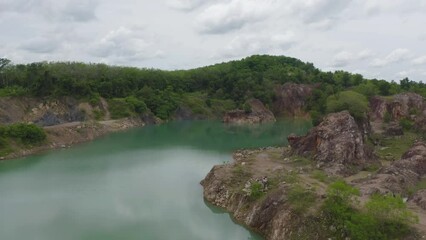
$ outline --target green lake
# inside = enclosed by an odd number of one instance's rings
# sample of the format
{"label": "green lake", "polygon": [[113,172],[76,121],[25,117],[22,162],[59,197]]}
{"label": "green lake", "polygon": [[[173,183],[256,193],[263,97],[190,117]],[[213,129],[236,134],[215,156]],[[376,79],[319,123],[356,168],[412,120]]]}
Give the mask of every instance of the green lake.
{"label": "green lake", "polygon": [[108,135],[95,141],[67,149],[51,151],[43,154],[22,159],[4,161],[0,162],[0,240],[7,240],[131,240],[135,239],[152,240],[189,240],[262,239],[231,220],[230,215],[204,202],[200,182],[214,165],[232,161],[231,154],[235,149],[285,145],[287,136],[291,133],[303,134],[310,128],[310,123],[298,121],[280,121],[274,124],[248,127],[227,126],[219,122],[203,121],[174,122],[157,126],[151,126]]}

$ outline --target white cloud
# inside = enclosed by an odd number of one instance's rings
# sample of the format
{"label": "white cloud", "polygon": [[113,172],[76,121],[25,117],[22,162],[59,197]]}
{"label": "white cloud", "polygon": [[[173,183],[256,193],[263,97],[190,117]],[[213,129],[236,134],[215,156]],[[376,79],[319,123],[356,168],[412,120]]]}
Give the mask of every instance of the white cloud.
{"label": "white cloud", "polygon": [[336,54],[333,59],[332,64],[333,67],[343,67],[347,66],[356,61],[363,60],[365,60],[369,58],[373,55],[371,51],[368,49],[364,49],[358,53],[354,53],[347,51],[342,51]]}
{"label": "white cloud", "polygon": [[296,42],[296,38],[294,32],[288,32],[283,34],[269,35],[260,34],[258,35],[254,35],[238,36],[232,39],[226,47],[222,50],[221,55],[226,58],[242,57],[254,54],[266,54],[276,52],[281,52],[288,49]]}
{"label": "white cloud", "polygon": [[207,2],[206,0],[169,0],[165,2],[167,6],[174,9],[188,11],[193,10]]}
{"label": "white cloud", "polygon": [[309,0],[303,1],[297,0],[293,0],[290,5],[290,11],[291,11],[299,15],[305,23],[311,23],[320,22],[326,20],[330,20],[340,15],[344,9],[348,7],[352,0]]}
{"label": "white cloud", "polygon": [[394,12],[401,14],[406,14],[412,12],[423,12],[426,7],[426,2],[423,0],[410,0],[409,2],[400,0],[370,0],[366,1],[363,1],[363,8],[364,12],[368,15],[375,15],[383,13]]}
{"label": "white cloud", "polygon": [[[191,68],[254,54],[286,55],[314,63],[318,68],[333,70],[337,68],[352,71],[358,70],[368,77],[390,80],[399,78],[398,73],[405,71],[410,79],[425,81],[422,68],[425,63],[426,43],[426,33],[422,23],[426,21],[426,0],[420,0],[281,0],[162,0],[158,1],[146,0],[0,0],[0,55],[9,57],[15,63],[49,60],[55,61],[68,60],[91,62],[102,62],[125,65],[155,67],[168,69]],[[136,24],[145,28],[132,27]]]}
{"label": "white cloud", "polygon": [[426,64],[426,55],[422,56],[421,56],[412,60],[412,63],[416,65],[419,65]]}
{"label": "white cloud", "polygon": [[20,45],[20,48],[33,53],[51,53],[58,49],[59,48],[61,44],[58,40],[59,39],[49,38],[35,38],[24,42],[24,43]]}
{"label": "white cloud", "polygon": [[236,29],[239,29],[248,24],[259,21],[265,18],[271,10],[275,1],[271,0],[265,0],[260,4],[255,0],[231,0],[231,2],[226,3],[222,2],[210,6],[198,15],[197,20],[197,24],[198,30],[202,33],[215,34],[226,33]]}
{"label": "white cloud", "polygon": [[139,61],[152,58],[160,57],[164,55],[163,51],[159,49],[155,49],[154,47],[156,40],[154,36],[147,34],[143,28],[131,28],[121,27],[112,31],[111,31],[99,41],[95,42],[92,47],[91,52],[94,56],[107,60],[107,62],[117,64],[129,64],[133,61]]}
{"label": "white cloud", "polygon": [[383,67],[390,64],[399,62],[407,59],[409,55],[409,49],[399,48],[392,51],[392,52],[383,58],[377,58],[373,61],[372,66],[377,67]]}

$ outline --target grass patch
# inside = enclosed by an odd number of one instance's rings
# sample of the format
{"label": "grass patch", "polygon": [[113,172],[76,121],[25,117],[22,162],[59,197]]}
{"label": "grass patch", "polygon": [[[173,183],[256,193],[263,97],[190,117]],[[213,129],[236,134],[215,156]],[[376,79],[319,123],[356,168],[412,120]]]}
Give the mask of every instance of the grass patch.
{"label": "grass patch", "polygon": [[415,186],[411,187],[406,191],[408,191],[408,195],[412,196],[415,192],[420,191],[418,190],[426,189],[426,178],[422,178]]}
{"label": "grass patch", "polygon": [[312,163],[311,159],[305,157],[299,156],[294,156],[290,158],[291,160],[291,164],[296,167],[306,166],[311,164]]}
{"label": "grass patch", "polygon": [[311,173],[311,177],[321,182],[325,183],[329,183],[330,181],[329,176],[324,172],[320,170],[315,170]]}
{"label": "grass patch", "polygon": [[407,131],[408,132],[405,132],[403,136],[395,137],[391,137],[381,138],[380,140],[381,144],[378,148],[376,152],[380,158],[385,160],[388,159],[394,159],[396,160],[401,158],[402,154],[406,152],[413,144],[415,140],[419,138],[419,136],[415,133]]}
{"label": "grass patch", "polygon": [[299,182],[300,178],[297,173],[293,171],[294,172],[288,172],[288,173],[283,175],[282,179],[287,183],[293,184]]}
{"label": "grass patch", "polygon": [[299,214],[306,212],[315,202],[316,200],[316,196],[314,192],[310,190],[305,189],[301,186],[297,184],[294,184],[290,189],[287,196],[288,197],[287,199],[291,206],[293,210]]}

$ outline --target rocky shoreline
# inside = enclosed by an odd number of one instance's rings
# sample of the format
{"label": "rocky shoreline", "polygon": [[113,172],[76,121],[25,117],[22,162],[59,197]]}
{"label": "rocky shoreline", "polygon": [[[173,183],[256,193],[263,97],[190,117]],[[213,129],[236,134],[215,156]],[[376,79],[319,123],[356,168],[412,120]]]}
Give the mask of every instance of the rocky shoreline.
{"label": "rocky shoreline", "polygon": [[139,118],[125,118],[125,119],[102,121],[73,122],[51,126],[44,127],[47,137],[46,141],[42,145],[36,146],[32,146],[15,151],[8,155],[0,158],[0,160],[5,160],[14,159],[37,154],[50,150],[68,148],[75,145],[91,141],[113,132],[123,131],[132,128],[146,126],[145,122]]}
{"label": "rocky shoreline", "polygon": [[289,136],[290,147],[266,148],[251,150],[241,150],[234,153],[234,163],[214,166],[202,182],[204,199],[209,202],[230,212],[236,221],[261,234],[268,240],[297,239],[328,239],[333,238],[333,226],[326,225],[323,221],[321,206],[327,197],[327,189],[330,184],[338,179],[342,180],[361,191],[357,198],[360,203],[366,202],[373,194],[387,194],[404,196],[410,209],[418,216],[419,220],[412,231],[405,239],[416,239],[426,235],[426,197],[425,190],[410,192],[426,175],[426,143],[421,141],[416,142],[399,160],[383,165],[364,142],[361,131],[347,111],[328,115],[321,124],[313,129],[305,136]]}

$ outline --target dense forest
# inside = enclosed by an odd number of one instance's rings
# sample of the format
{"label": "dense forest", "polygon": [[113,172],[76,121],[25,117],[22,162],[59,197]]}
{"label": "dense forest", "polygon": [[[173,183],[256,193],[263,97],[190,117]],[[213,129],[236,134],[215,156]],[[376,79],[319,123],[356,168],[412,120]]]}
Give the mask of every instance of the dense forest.
{"label": "dense forest", "polygon": [[190,70],[167,71],[154,69],[144,69],[129,67],[110,66],[103,64],[90,64],[74,62],[42,62],[26,64],[13,64],[7,59],[0,59],[0,96],[27,96],[49,98],[54,98],[64,96],[71,96],[89,101],[95,104],[102,97],[107,99],[117,108],[123,109],[122,117],[133,113],[142,113],[149,110],[162,119],[168,119],[180,104],[188,105],[193,111],[200,113],[209,109],[216,111],[223,111],[243,106],[244,101],[253,97],[261,100],[266,106],[270,106],[274,99],[274,86],[288,82],[310,84],[317,84],[318,88],[314,92],[307,110],[311,112],[314,116],[323,114],[330,110],[326,103],[327,98],[343,91],[348,99],[358,100],[361,95],[367,99],[374,95],[388,96],[406,91],[412,91],[426,97],[426,84],[403,79],[398,83],[375,79],[365,79],[361,74],[353,74],[344,71],[324,72],[314,67],[313,63],[306,63],[294,58],[282,56],[254,55],[243,59]]}

